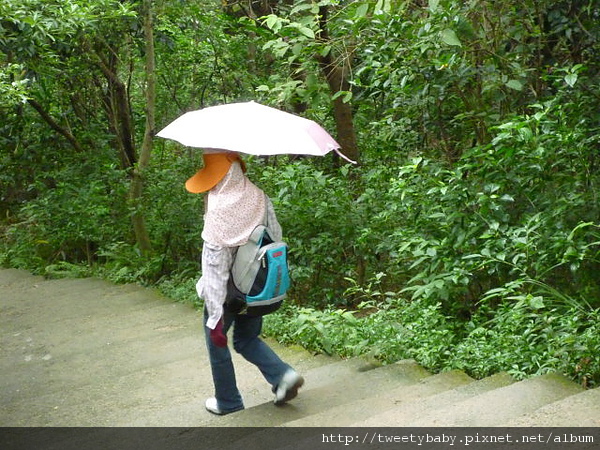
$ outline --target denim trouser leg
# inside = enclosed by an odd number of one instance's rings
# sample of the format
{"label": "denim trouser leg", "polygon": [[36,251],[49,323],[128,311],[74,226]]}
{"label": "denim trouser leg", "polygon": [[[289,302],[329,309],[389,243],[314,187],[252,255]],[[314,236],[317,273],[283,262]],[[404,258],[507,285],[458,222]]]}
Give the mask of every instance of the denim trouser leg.
{"label": "denim trouser leg", "polygon": [[[275,352],[265,343],[259,337],[262,327],[262,317],[251,317],[224,313],[224,333],[233,325],[233,333],[234,349],[250,362],[257,366],[267,381],[274,389],[290,366],[283,362]],[[220,348],[215,346],[210,339],[208,327],[204,326],[207,345],[215,389],[215,395],[219,408],[224,411],[233,411],[243,408],[243,402],[237,386],[234,368],[230,352],[228,347]],[[206,323],[207,314],[205,309],[204,323]]]}
{"label": "denim trouser leg", "polygon": [[248,361],[258,367],[268,383],[275,387],[280,381],[284,374],[290,367],[280,359],[278,355],[259,337],[262,327],[262,317],[254,317],[239,315],[235,317],[235,324],[233,333],[234,349],[244,357]]}
{"label": "denim trouser leg", "polygon": [[[217,400],[218,407],[224,412],[236,411],[243,408],[243,401],[237,386],[235,372],[230,352],[228,346],[224,347],[218,347],[213,344],[210,338],[210,329],[206,327],[207,313],[205,308],[204,315],[204,325],[205,335],[215,390],[215,396]],[[224,326],[224,333],[231,325],[232,321],[232,317],[225,317]]]}

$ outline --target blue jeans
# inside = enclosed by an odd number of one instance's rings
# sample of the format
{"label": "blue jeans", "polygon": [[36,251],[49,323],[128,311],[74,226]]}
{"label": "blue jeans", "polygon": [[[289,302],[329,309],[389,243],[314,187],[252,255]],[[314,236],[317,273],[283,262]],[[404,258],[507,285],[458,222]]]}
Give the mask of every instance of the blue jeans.
{"label": "blue jeans", "polygon": [[[233,324],[233,348],[249,362],[257,366],[267,381],[275,389],[283,376],[290,366],[282,361],[276,353],[264,342],[259,337],[262,327],[262,317],[252,317],[224,312],[224,334]],[[237,386],[235,373],[230,351],[228,346],[221,348],[214,345],[211,340],[209,334],[210,330],[206,325],[208,315],[205,308],[204,313],[204,325],[206,341],[215,389],[215,395],[219,409],[224,412],[233,412],[244,408],[243,401]]]}

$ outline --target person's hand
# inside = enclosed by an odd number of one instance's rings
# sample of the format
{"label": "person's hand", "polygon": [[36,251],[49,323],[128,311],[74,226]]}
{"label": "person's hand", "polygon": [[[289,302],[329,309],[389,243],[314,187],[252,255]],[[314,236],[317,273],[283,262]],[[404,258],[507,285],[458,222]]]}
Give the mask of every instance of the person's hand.
{"label": "person's hand", "polygon": [[223,331],[223,319],[221,318],[214,329],[210,330],[210,338],[214,345],[218,347],[227,347],[227,337]]}

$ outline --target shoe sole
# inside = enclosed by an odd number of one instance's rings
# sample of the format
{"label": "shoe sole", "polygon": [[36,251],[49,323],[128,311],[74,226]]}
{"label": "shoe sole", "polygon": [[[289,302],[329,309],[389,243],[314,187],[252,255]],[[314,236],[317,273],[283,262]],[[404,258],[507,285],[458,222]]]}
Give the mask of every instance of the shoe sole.
{"label": "shoe sole", "polygon": [[243,410],[244,408],[243,406],[233,410],[227,411],[223,411],[221,410],[217,407],[209,407],[205,402],[205,409],[210,413],[219,416],[221,416],[233,413],[239,411]]}
{"label": "shoe sole", "polygon": [[207,407],[205,407],[206,411],[207,411],[212,414],[218,416],[222,416],[237,412],[245,409],[243,407],[229,411],[214,410]]}
{"label": "shoe sole", "polygon": [[303,386],[304,382],[304,378],[300,377],[293,386],[290,387],[286,392],[284,397],[280,400],[275,400],[274,404],[279,406],[293,399],[297,396],[298,392],[299,389]]}

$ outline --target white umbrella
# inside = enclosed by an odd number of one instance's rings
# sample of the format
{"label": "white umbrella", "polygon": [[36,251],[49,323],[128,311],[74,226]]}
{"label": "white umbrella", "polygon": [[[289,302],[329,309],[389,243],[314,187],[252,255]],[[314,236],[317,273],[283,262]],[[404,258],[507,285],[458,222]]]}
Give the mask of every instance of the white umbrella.
{"label": "white umbrella", "polygon": [[157,136],[177,141],[186,146],[210,149],[221,149],[257,155],[298,154],[322,156],[333,150],[349,162],[355,163],[340,152],[341,147],[317,122],[251,101],[249,102],[233,103],[209,107],[183,114],[159,132]]}

